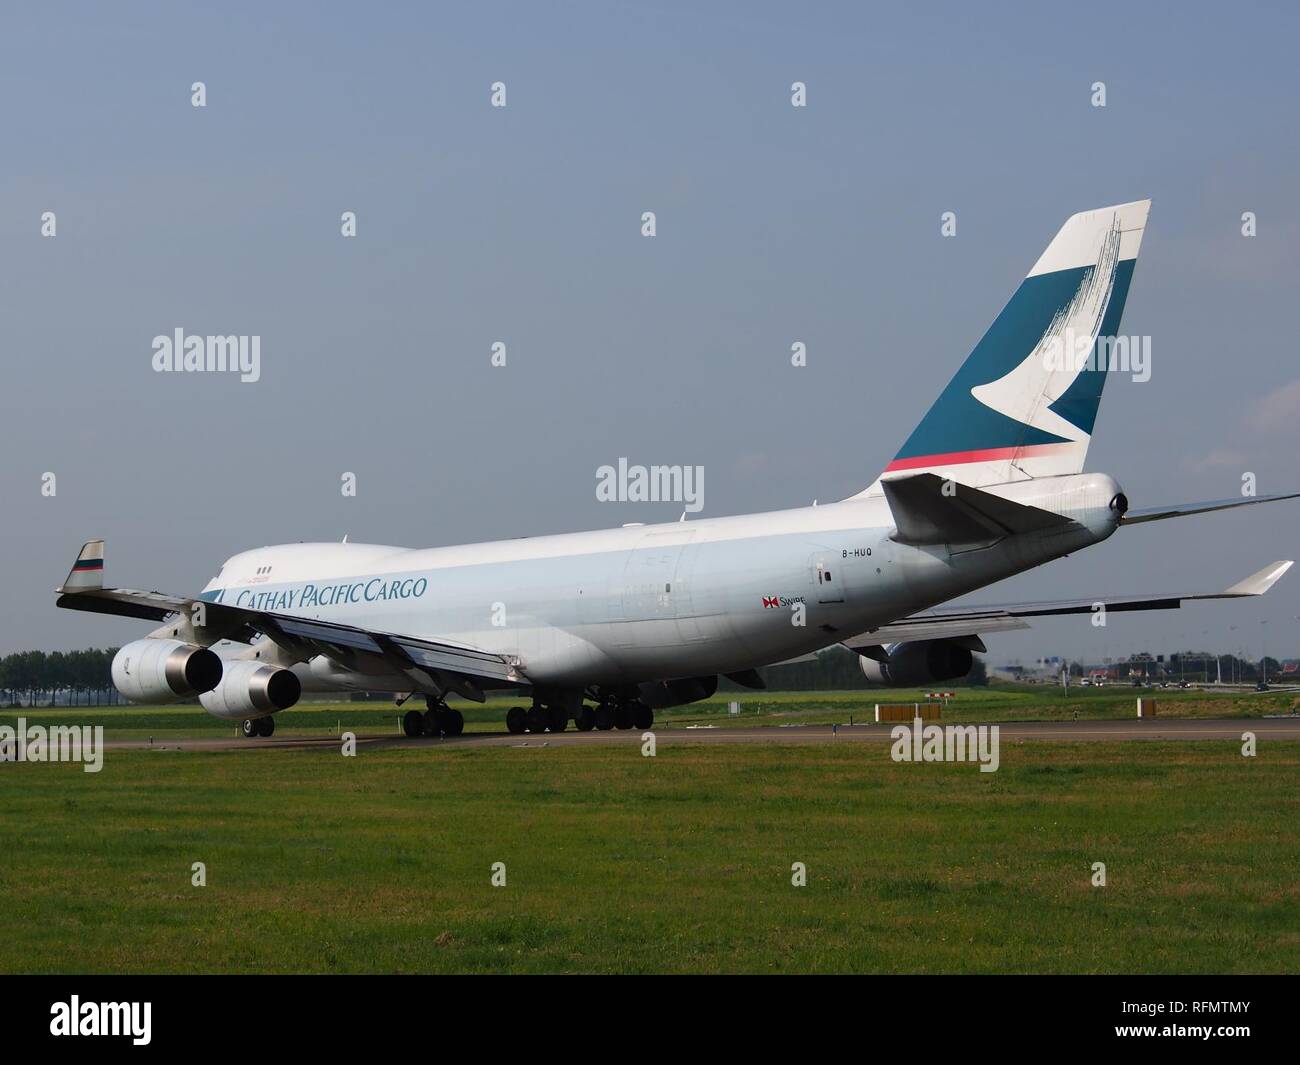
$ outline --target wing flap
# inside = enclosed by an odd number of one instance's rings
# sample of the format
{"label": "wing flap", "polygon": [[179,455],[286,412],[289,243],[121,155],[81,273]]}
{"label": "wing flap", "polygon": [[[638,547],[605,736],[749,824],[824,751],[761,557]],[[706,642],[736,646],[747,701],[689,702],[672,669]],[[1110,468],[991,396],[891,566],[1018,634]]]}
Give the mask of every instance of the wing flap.
{"label": "wing flap", "polygon": [[400,637],[391,637],[392,642],[417,664],[426,668],[459,673],[511,683],[522,683],[525,679],[519,674],[517,663],[506,657],[468,648]]}
{"label": "wing flap", "polygon": [[1027,622],[1009,615],[982,615],[976,618],[940,619],[925,615],[916,615],[854,636],[841,641],[844,645],[862,653],[858,648],[889,643],[938,639],[961,639],[978,635],[1026,629],[1030,627]]}
{"label": "wing flap", "polygon": [[380,654],[385,653],[376,638],[369,631],[332,623],[325,623],[276,614],[262,614],[263,618],[277,631],[287,637],[302,640],[321,645]]}

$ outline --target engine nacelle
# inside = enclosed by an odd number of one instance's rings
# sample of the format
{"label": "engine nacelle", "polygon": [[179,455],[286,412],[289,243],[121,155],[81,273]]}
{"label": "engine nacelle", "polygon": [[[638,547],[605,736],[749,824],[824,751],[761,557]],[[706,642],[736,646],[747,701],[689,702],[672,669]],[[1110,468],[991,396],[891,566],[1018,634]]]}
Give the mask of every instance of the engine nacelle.
{"label": "engine nacelle", "polygon": [[869,681],[892,687],[911,687],[958,679],[967,675],[973,666],[973,657],[970,649],[953,640],[925,640],[892,645],[887,650],[887,661],[880,662],[864,657],[860,658],[861,669]]}
{"label": "engine nacelle", "polygon": [[221,682],[223,671],[221,659],[210,649],[169,639],[146,638],[129,643],[118,651],[111,664],[111,678],[116,689],[131,702],[150,704],[173,703],[211,690]]}
{"label": "engine nacelle", "polygon": [[212,690],[200,696],[200,702],[209,713],[219,718],[237,720],[260,718],[291,707],[298,701],[302,690],[301,682],[296,674],[289,669],[254,660],[226,661],[224,674],[219,685]]}

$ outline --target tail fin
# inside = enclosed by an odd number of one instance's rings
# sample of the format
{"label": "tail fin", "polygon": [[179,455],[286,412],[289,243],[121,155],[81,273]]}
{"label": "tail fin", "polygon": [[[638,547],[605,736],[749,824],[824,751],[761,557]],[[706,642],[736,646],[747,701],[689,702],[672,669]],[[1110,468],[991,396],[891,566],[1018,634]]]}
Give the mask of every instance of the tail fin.
{"label": "tail fin", "polygon": [[[1116,338],[1151,200],[1143,200],[1077,214],[1068,219],[981,340],[882,475],[927,471],[975,487],[1082,471],[1113,347],[1106,338]],[[861,495],[880,493],[879,479]]]}

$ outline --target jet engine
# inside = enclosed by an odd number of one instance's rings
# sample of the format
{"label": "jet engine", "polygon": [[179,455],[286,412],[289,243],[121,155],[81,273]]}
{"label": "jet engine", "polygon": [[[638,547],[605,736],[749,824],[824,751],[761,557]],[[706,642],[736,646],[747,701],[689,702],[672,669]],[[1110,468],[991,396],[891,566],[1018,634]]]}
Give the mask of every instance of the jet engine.
{"label": "jet engine", "polygon": [[298,701],[302,690],[301,681],[292,670],[255,660],[226,661],[221,683],[208,692],[200,695],[200,702],[209,713],[219,718],[232,720],[255,719],[289,708]]}
{"label": "jet engine", "polygon": [[862,656],[859,663],[868,680],[891,687],[911,687],[958,679],[970,673],[973,662],[972,651],[957,640],[940,639],[900,643],[887,647],[885,662]]}
{"label": "jet engine", "polygon": [[126,698],[135,703],[157,704],[172,703],[212,690],[221,682],[223,672],[221,659],[208,648],[169,639],[146,638],[131,642],[118,651],[110,665],[113,685]]}

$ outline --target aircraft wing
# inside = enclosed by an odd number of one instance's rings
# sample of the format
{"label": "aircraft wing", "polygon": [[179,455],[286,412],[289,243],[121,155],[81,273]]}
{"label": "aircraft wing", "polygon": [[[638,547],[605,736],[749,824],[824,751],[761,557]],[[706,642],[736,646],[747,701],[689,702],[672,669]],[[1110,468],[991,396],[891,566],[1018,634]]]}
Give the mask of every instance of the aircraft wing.
{"label": "aircraft wing", "polygon": [[346,668],[353,669],[364,656],[377,656],[401,673],[419,668],[469,698],[482,699],[478,681],[527,685],[529,681],[511,657],[461,645],[372,630],[356,626],[234,606],[157,592],[102,587],[103,540],[85,543],[55,602],[58,607],[159,621],[182,614],[211,640],[230,639],[248,642],[263,633],[288,652],[306,658],[322,653]]}
{"label": "aircraft wing", "polygon": [[1094,598],[983,606],[940,608],[909,616],[841,641],[843,645],[858,652],[885,644],[907,640],[972,637],[988,633],[1028,628],[1026,618],[1091,613],[1101,604],[1109,612],[1169,609],[1178,609],[1184,601],[1234,598],[1263,595],[1294,565],[1290,560],[1273,563],[1221,592],[1211,593],[1181,593],[1141,596],[1099,596]]}

